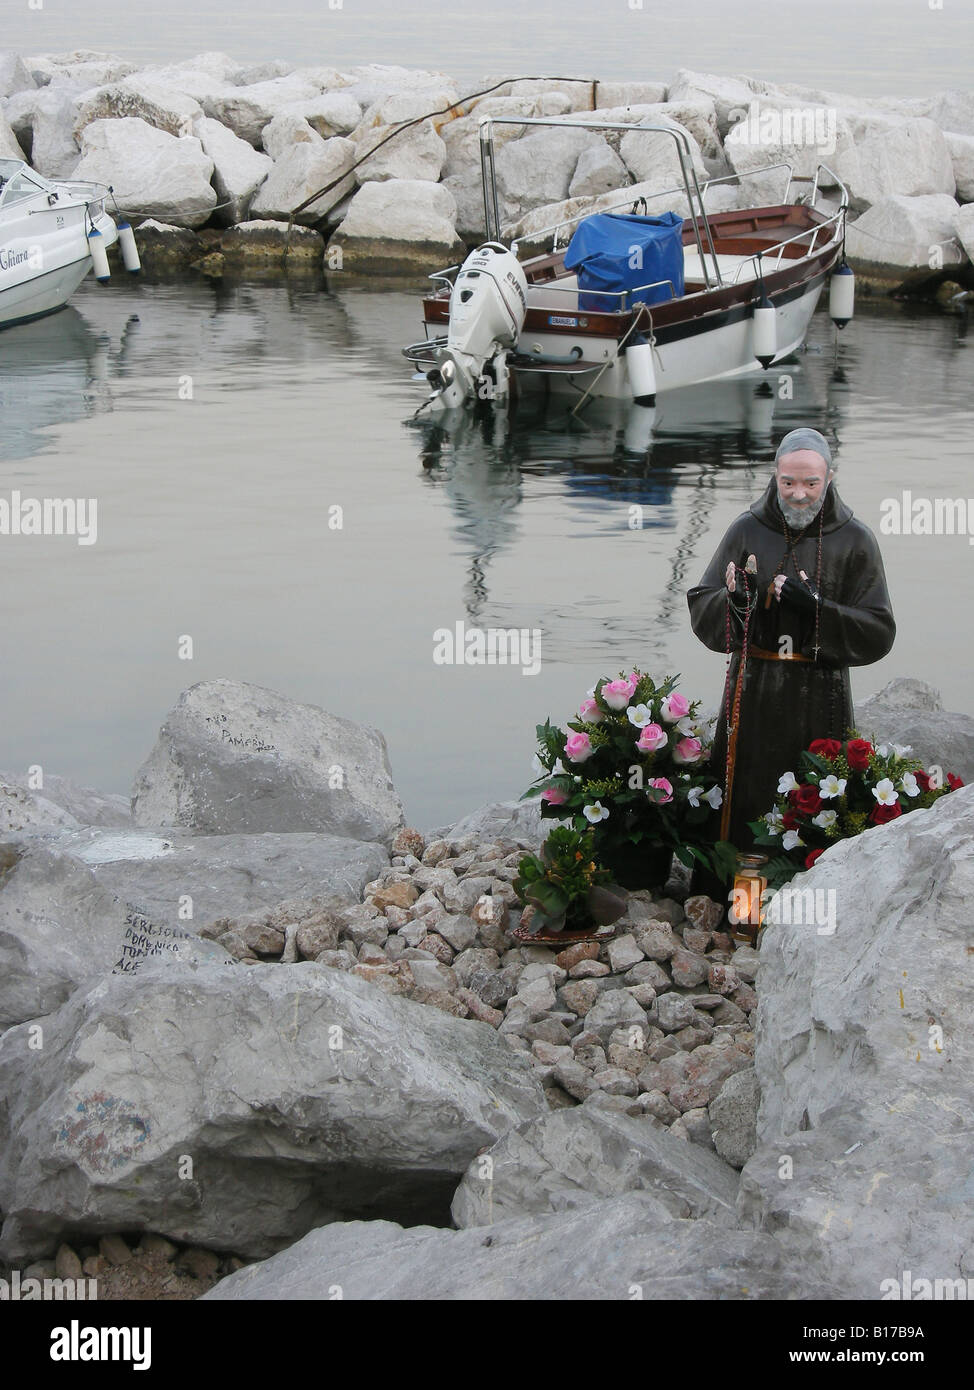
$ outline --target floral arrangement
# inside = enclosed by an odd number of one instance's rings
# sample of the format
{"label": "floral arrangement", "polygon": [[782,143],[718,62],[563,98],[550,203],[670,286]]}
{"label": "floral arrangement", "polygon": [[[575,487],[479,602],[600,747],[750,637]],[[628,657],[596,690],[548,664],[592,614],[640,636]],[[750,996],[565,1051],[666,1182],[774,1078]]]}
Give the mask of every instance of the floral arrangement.
{"label": "floral arrangement", "polygon": [[784,855],[769,862],[769,882],[781,883],[801,869],[809,869],[832,842],[857,835],[874,826],[885,824],[912,810],[928,807],[943,795],[964,785],[960,778],[937,767],[924,770],[920,761],[907,756],[913,750],[899,745],[878,745],[856,735],[843,742],[836,739],[815,739],[801,755],[799,777],[789,770],[781,776],[777,788],[780,798],[762,819],[750,823],[757,844],[779,846]]}
{"label": "floral arrangement", "polygon": [[627,905],[625,895],[614,892],[607,886],[611,878],[609,871],[596,865],[593,831],[577,832],[564,826],[551,831],[542,848],[540,857],[526,854],[520,861],[513,887],[520,901],[527,907],[533,908],[532,927],[548,932],[584,929],[593,924],[607,926],[624,914]]}
{"label": "floral arrangement", "polygon": [[637,886],[633,871],[649,852],[659,851],[668,864],[673,852],[688,866],[695,861],[717,868],[715,813],[722,803],[722,792],[707,767],[713,736],[713,721],[700,718],[700,701],[690,701],[675,689],[678,677],[668,677],[657,686],[652,678],[636,669],[613,680],[601,678],[580,704],[576,718],[567,721],[567,732],[547,721],[537,726],[538,750],[535,763],[539,776],[523,797],[541,796],[543,816],[569,820],[577,831],[592,827],[597,858],[627,887]]}

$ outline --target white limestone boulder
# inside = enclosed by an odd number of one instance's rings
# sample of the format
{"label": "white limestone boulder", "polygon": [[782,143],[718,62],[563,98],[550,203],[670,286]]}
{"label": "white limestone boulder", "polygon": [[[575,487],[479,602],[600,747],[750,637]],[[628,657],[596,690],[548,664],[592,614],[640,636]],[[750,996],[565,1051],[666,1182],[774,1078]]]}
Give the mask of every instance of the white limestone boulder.
{"label": "white limestone boulder", "polygon": [[634,1192],[577,1209],[515,1218],[495,1224],[487,1236],[482,1228],[455,1231],[377,1221],[334,1224],[312,1231],[290,1249],[229,1276],[202,1297],[210,1301],[269,1301],[322,1300],[336,1297],[393,1302],[407,1300],[496,1303],[621,1301],[637,1299],[655,1302],[723,1300],[768,1301],[829,1297],[829,1289],[804,1277],[802,1269],[788,1265],[772,1236],[724,1228],[706,1220],[661,1220],[659,1203],[650,1193]]}
{"label": "white limestone boulder", "polygon": [[[140,887],[129,898],[99,880],[91,865],[64,847],[71,833],[58,837],[22,836],[0,847],[0,858],[4,871],[0,879],[0,1030],[51,1013],[78,989],[111,972],[134,973],[152,956],[209,960],[220,963],[229,959],[222,947],[196,937],[178,917],[178,893],[170,893],[171,921],[151,916],[139,905]],[[172,853],[172,844],[155,835],[145,838],[141,848],[148,859]],[[93,838],[122,837],[120,832],[104,832]]]}
{"label": "white limestone boulder", "polygon": [[367,64],[351,68],[344,75],[347,80],[344,90],[355,99],[367,113],[367,121],[388,124],[421,116],[441,107],[454,104],[460,96],[455,80],[444,73],[379,64]]}
{"label": "white limestone boulder", "polygon": [[668,103],[675,103],[709,101],[713,103],[720,136],[724,137],[730,127],[741,119],[756,95],[755,85],[750,78],[719,76],[681,68],[667,88],[666,98]]}
{"label": "white limestone boulder", "polygon": [[337,135],[350,135],[360,124],[362,117],[361,106],[345,91],[323,92],[318,98],[284,107],[284,114],[298,116],[306,120],[318,134],[327,139]]}
{"label": "white limestone boulder", "polygon": [[[794,909],[766,929],[762,942],[755,1064],[761,1094],[756,1151],[743,1170],[738,1212],[743,1222],[773,1232],[794,1263],[831,1286],[833,1298],[910,1298],[900,1291],[906,1269],[915,1278],[974,1276],[970,1136],[974,1122],[974,1041],[970,1026],[971,899],[974,894],[974,787],[965,787],[922,809],[833,845],[799,881],[806,900],[832,892],[832,913],[815,914]],[[782,1155],[790,1156],[789,1180],[782,1180]]]}
{"label": "white limestone boulder", "polygon": [[974,202],[974,135],[969,135],[947,132],[944,138],[951,160],[956,187],[956,196],[959,202],[964,203]]}
{"label": "white limestone boulder", "polygon": [[215,166],[196,137],[178,138],[135,117],[97,120],[85,127],[81,136],[81,158],[74,177],[113,185],[118,205],[125,213],[149,212],[171,225],[192,228],[205,224],[218,200],[210,181]]}
{"label": "white limestone boulder", "polygon": [[[883,743],[909,746],[912,750],[911,756],[921,759],[926,767],[936,763],[946,772],[955,773],[967,783],[974,782],[974,717],[963,713],[944,710],[937,690],[923,682],[911,679],[896,678],[867,700],[856,703],[856,724],[862,736]],[[962,208],[957,219],[958,234],[963,237],[966,226],[968,255],[974,254],[974,208]],[[967,526],[971,527],[971,516],[968,512]]]}
{"label": "white limestone boulder", "polygon": [[114,793],[106,793],[77,783],[70,779],[44,771],[41,788],[31,789],[28,778],[22,774],[12,775],[0,773],[0,781],[29,792],[34,800],[41,799],[65,813],[68,818],[80,826],[121,827],[132,824],[130,797]]}
{"label": "white limestone boulder", "polygon": [[[27,1028],[8,1030],[0,1039],[0,1258],[13,1263],[53,1253],[67,1233],[150,1230],[174,1239],[260,1257],[275,1252],[324,1222],[373,1216],[407,1221],[446,1220],[451,1193],[473,1157],[515,1125],[545,1113],[546,1101],[526,1058],[522,1061],[493,1029],[387,993],[348,973],[307,962],[266,967],[149,965],[135,979],[115,978],[99,983],[44,1021],[43,1049],[30,1051]],[[193,1156],[193,1178],[180,1171],[180,1154]]]}
{"label": "white limestone boulder", "polygon": [[230,225],[245,221],[254,193],[272,169],[273,160],[211,118],[205,117],[200,119],[196,128],[204,152],[214,163],[213,183],[220,204],[230,204],[219,211],[217,219]]}
{"label": "white limestone boulder", "polygon": [[138,76],[98,89],[81,102],[74,128],[74,136],[80,142],[84,129],[94,121],[132,117],[141,119],[151,126],[175,136],[193,134],[194,123],[203,115],[199,102],[173,89],[150,83]]}
{"label": "white limestone boulder", "polygon": [[956,234],[969,260],[974,263],[974,204],[967,204],[958,210],[955,225]]}
{"label": "white limestone boulder", "polygon": [[489,1152],[490,1164],[474,1161],[462,1179],[450,1208],[457,1228],[484,1227],[515,1217],[578,1208],[632,1191],[645,1191],[659,1202],[661,1219],[706,1217],[724,1225],[736,1225],[737,1174],[715,1154],[684,1142],[648,1118],[581,1107],[556,1111],[508,1131]]}
{"label": "white limestone boulder", "polygon": [[373,842],[389,842],[403,822],[402,804],[392,782],[385,739],[378,731],[254,685],[226,680],[199,683],[183,692],[163,725],[153,751],[136,776],[133,795],[133,817],[139,826],[182,826],[207,834],[278,832],[320,832]]}
{"label": "white limestone boulder", "polygon": [[322,93],[315,84],[300,77],[289,75],[235,88],[226,93],[204,99],[203,105],[205,114],[219,121],[256,148],[260,147],[262,130],[279,112],[298,103],[315,101]]}
{"label": "white limestone boulder", "polygon": [[330,191],[317,198],[297,216],[296,221],[309,225],[318,222],[356,187],[354,174],[348,172],[355,159],[355,144],[342,136],[324,140],[305,122],[301,137],[287,144],[283,139],[279,145],[272,136],[271,145],[281,151],[267,177],[254,196],[250,211],[254,219],[287,218],[309,198],[321,189],[334,184]]}
{"label": "white limestone boulder", "polygon": [[388,273],[426,273],[464,258],[466,248],[457,236],[455,225],[457,210],[453,196],[444,185],[414,180],[386,180],[364,184],[355,195],[331,243],[341,250],[345,269],[357,273],[380,271]]}
{"label": "white limestone boulder", "polygon": [[89,89],[117,82],[137,72],[137,65],[116,55],[90,50],[77,50],[72,52],[56,55],[42,55],[24,60],[38,85],[49,85],[72,84]]}
{"label": "white limestone boulder", "polygon": [[624,163],[606,141],[602,140],[600,144],[585,148],[580,153],[568,191],[570,198],[596,196],[622,186],[626,181],[628,172]]}
{"label": "white limestone boulder", "polygon": [[667,93],[666,84],[662,82],[642,82],[598,81],[596,85],[596,100],[597,108],[621,108],[666,102]]}
{"label": "white limestone boulder", "polygon": [[932,120],[925,118],[884,118],[874,116],[866,120],[851,119],[850,124],[858,159],[858,173],[847,180],[854,207],[869,207],[892,195],[912,197],[939,194],[954,195],[956,188],[952,159],[944,135]]}
{"label": "white limestone boulder", "polygon": [[71,177],[80,157],[80,147],[74,136],[74,128],[81,93],[67,86],[46,86],[38,89],[22,91],[5,102],[5,114],[21,146],[29,155],[33,167],[48,178]]}
{"label": "white limestone boulder", "polygon": [[956,226],[958,203],[946,193],[913,197],[894,195],[883,198],[847,227],[846,247],[848,256],[866,269],[873,268],[895,280],[902,280],[902,271],[912,270],[932,274],[946,267],[963,264],[966,257],[957,239]]}
{"label": "white limestone boulder", "polygon": [[12,52],[0,52],[0,98],[5,98],[24,90],[31,90],[38,86],[35,79],[19,55]]}
{"label": "white limestone boulder", "polygon": [[497,182],[506,215],[519,216],[539,206],[565,199],[580,156],[584,149],[599,146],[602,139],[596,132],[567,126],[563,128],[551,127],[532,131],[521,138],[507,143],[496,155]]}
{"label": "white limestone boulder", "polygon": [[25,159],[26,155],[9,123],[4,116],[0,113],[0,158]]}
{"label": "white limestone boulder", "polygon": [[387,125],[370,127],[356,143],[356,158],[363,161],[355,171],[359,183],[392,179],[422,180],[435,182],[439,180],[446,157],[446,145],[429,120],[405,129]]}

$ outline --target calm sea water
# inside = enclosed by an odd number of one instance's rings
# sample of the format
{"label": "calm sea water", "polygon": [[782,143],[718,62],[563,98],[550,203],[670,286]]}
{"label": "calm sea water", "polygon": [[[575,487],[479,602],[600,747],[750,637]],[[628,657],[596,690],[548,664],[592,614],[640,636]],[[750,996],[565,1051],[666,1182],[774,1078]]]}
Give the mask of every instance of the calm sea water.
{"label": "calm sea water", "polygon": [[[840,494],[878,532],[882,499],[912,492],[974,499],[970,462],[974,370],[966,320],[901,306],[859,314],[838,342],[825,314],[815,316],[807,352],[770,379],[792,378],[793,400],[763,394],[757,380],[667,399],[653,419],[598,405],[573,420],[558,398],[525,406],[510,420],[488,417],[446,427],[414,414],[423,396],[398,351],[421,334],[417,296],[296,280],[286,285],[115,282],[104,289],[88,281],[61,315],[0,334],[0,455],[4,494],[98,498],[98,541],[85,547],[68,537],[0,539],[5,670],[0,767],[19,771],[34,763],[110,790],[125,791],[181,688],[221,675],[260,684],[383,729],[410,820],[436,825],[487,800],[518,795],[529,782],[535,723],[568,717],[593,681],[635,663],[655,673],[682,672],[685,692],[716,704],[724,665],[691,637],[685,601],[728,523],[764,488],[775,443],[786,429],[808,422],[838,440]],[[923,677],[942,689],[948,707],[970,710],[974,668],[966,621],[974,552],[966,536],[881,537],[900,635],[890,657],[852,674],[858,698],[900,673]],[[433,664],[433,631],[456,624],[540,629],[541,672]],[[343,529],[329,529],[329,507],[343,508]],[[643,507],[643,528],[629,528],[632,505]],[[182,637],[193,638],[193,660],[179,659]]]}
{"label": "calm sea water", "polygon": [[967,0],[904,0],[864,0],[852,7],[844,0],[753,0],[737,8],[721,0],[544,0],[526,5],[517,0],[453,0],[446,6],[408,0],[250,0],[84,0],[10,0],[3,17],[2,47],[32,53],[94,47],[153,62],[167,62],[210,50],[226,51],[246,62],[279,56],[304,63],[329,63],[342,67],[377,62],[442,70],[465,80],[485,75],[590,75],[601,79],[668,80],[678,67],[807,83],[855,93],[921,95],[949,86],[968,88],[974,40],[974,6]]}

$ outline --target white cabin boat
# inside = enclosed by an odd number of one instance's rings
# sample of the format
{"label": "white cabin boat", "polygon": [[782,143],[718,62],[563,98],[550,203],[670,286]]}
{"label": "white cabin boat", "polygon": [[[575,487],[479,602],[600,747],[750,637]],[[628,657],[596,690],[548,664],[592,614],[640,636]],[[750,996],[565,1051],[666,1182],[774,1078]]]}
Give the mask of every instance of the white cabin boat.
{"label": "white cabin boat", "polygon": [[[41,317],[63,307],[93,266],[92,233],[98,233],[97,243],[104,251],[118,240],[118,228],[104,208],[110,190],[94,183],[48,180],[23,161],[0,158],[0,329]],[[102,265],[107,274],[107,260]]]}

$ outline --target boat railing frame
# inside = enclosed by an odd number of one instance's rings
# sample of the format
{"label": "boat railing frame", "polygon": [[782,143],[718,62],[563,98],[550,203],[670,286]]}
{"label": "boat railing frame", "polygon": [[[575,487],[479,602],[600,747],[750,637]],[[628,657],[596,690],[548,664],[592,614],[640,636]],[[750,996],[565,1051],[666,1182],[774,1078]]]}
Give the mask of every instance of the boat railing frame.
{"label": "boat railing frame", "polygon": [[[789,177],[782,200],[787,202],[791,181],[798,181],[798,177],[793,174],[792,165],[784,160],[773,165],[765,166],[758,170],[721,176],[709,179],[702,185],[701,196],[705,200],[707,192],[712,185],[745,178],[755,175],[768,173],[780,168],[788,169]],[[590,212],[582,211],[569,218],[563,219],[558,223],[527,234],[524,239],[539,241],[553,233],[553,250],[558,250],[558,236],[563,228],[567,228],[589,216]],[[598,208],[599,212],[610,212],[642,202],[646,204],[647,200],[667,197],[685,192],[678,186],[647,194],[638,194],[634,202],[630,191],[630,196],[610,205]]]}
{"label": "boat railing frame", "polygon": [[[500,240],[501,226],[493,137],[493,128],[502,126],[564,128],[578,128],[604,132],[609,130],[664,134],[674,139],[686,196],[693,220],[694,231],[707,288],[718,288],[724,283],[718,264],[709,222],[693,163],[688,134],[680,128],[656,123],[636,123],[569,120],[561,118],[528,117],[512,118],[490,117],[480,123],[480,151],[485,220],[488,240]],[[713,267],[713,284],[706,260],[700,230],[702,224]],[[694,215],[694,192],[699,213]]]}

